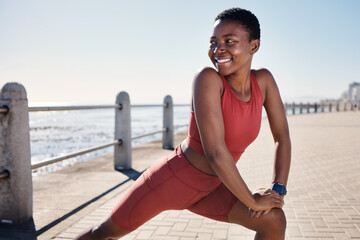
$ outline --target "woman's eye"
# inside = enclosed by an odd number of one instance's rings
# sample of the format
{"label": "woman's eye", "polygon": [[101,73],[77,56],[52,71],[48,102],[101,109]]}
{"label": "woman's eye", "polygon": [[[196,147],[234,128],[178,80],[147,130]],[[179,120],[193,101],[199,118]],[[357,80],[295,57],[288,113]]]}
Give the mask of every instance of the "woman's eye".
{"label": "woman's eye", "polygon": [[216,45],[216,42],[214,41],[210,41],[210,45],[212,46]]}
{"label": "woman's eye", "polygon": [[225,41],[227,42],[225,43],[234,43],[235,41],[231,39],[229,39]]}

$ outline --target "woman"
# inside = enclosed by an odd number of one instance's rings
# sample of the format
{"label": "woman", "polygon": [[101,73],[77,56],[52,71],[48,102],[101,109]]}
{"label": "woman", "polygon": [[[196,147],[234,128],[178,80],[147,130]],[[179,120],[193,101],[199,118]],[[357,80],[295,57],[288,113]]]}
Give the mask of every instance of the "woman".
{"label": "woman", "polygon": [[[239,224],[256,231],[255,239],[285,239],[286,220],[282,209],[290,165],[290,138],[284,108],[274,78],[267,69],[251,70],[252,56],[258,51],[260,44],[260,30],[257,18],[249,11],[237,7],[220,13],[215,20],[210,43],[209,56],[216,68],[204,68],[194,77],[192,105],[188,137],[171,155],[154,163],[134,184],[124,195],[109,217],[97,226],[80,235],[77,239],[116,239],[134,230],[162,211],[172,209],[187,209],[193,212],[216,220]],[[248,145],[257,137],[260,127],[262,106],[265,107],[275,143],[275,163],[272,189],[262,189],[252,194],[242,178],[235,164]]]}

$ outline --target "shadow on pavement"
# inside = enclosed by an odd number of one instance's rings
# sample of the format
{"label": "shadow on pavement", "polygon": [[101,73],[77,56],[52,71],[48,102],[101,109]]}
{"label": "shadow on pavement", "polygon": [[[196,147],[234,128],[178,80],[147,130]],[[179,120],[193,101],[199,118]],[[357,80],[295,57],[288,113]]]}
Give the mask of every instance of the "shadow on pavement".
{"label": "shadow on pavement", "polygon": [[8,239],[15,240],[25,240],[23,239],[30,240],[37,240],[37,237],[35,225],[33,219],[31,219],[23,223],[19,224],[0,223],[0,240],[10,240]]}
{"label": "shadow on pavement", "polygon": [[[62,217],[55,220],[47,225],[36,231],[36,235],[38,236],[42,234],[56,225],[83,209],[92,203],[98,200],[109,193],[126,183],[131,180],[135,180],[143,173],[137,171],[133,169],[130,169],[126,170],[117,170],[122,173],[128,177],[128,179],[120,183],[101,194],[90,200],[81,205],[63,216]],[[0,240],[2,240],[1,238],[0,236]]]}

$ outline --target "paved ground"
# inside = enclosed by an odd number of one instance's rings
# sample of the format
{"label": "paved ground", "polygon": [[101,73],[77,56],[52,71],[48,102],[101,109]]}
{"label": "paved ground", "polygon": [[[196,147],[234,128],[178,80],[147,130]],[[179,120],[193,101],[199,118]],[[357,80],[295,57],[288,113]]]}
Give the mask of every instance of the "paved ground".
{"label": "paved ground", "polygon": [[[340,113],[327,113],[291,116],[288,117],[292,140],[292,165],[284,209],[288,219],[287,239],[295,240],[300,239],[360,239],[360,112],[342,112]],[[38,240],[56,239],[65,240],[71,239],[84,229],[97,222],[108,214],[126,188],[130,186],[133,180],[124,174],[112,170],[112,156],[106,156],[54,173],[34,179],[34,219]],[[217,222],[196,215],[187,211],[166,211],[153,219],[123,239],[129,240],[148,239],[165,240],[226,239],[252,239],[255,233],[240,226]],[[273,143],[267,121],[265,120],[258,138],[249,148],[237,165],[250,189],[269,186],[271,182],[273,161]],[[160,143],[156,142],[134,149],[133,158],[134,173],[143,171],[152,161],[169,152],[165,150],[160,150]],[[184,137],[183,133],[176,138],[177,143]],[[153,146],[158,147],[156,151],[151,150]]]}

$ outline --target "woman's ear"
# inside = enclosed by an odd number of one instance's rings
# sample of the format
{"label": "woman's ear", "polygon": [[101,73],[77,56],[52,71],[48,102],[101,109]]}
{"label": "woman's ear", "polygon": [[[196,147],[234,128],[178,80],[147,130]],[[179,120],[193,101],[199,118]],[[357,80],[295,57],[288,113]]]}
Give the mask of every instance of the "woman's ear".
{"label": "woman's ear", "polygon": [[256,53],[258,50],[260,46],[260,41],[257,39],[253,40],[252,39],[250,44],[251,44],[250,54],[252,54],[252,55]]}

